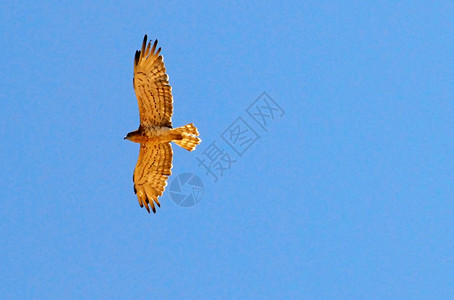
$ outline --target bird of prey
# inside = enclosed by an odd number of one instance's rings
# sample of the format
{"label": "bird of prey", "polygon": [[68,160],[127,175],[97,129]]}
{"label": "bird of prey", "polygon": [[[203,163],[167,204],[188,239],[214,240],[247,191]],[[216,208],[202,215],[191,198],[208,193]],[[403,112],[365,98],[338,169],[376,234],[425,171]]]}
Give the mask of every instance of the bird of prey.
{"label": "bird of prey", "polygon": [[134,189],[141,207],[145,206],[150,214],[150,205],[152,211],[156,213],[155,203],[160,207],[158,197],[163,194],[168,178],[171,174],[173,152],[170,142],[173,142],[189,151],[193,151],[200,142],[198,130],[192,123],[173,129],[171,120],[173,109],[173,100],[171,90],[162,55],[160,55],[161,48],[157,49],[157,39],[151,46],[151,40],[147,45],[147,36],[145,34],[141,50],[136,51],[134,59],[134,73],[133,84],[138,102],[140,121],[140,125],[138,129],[129,133],[123,138],[140,144],[140,150],[137,164],[133,175]]}

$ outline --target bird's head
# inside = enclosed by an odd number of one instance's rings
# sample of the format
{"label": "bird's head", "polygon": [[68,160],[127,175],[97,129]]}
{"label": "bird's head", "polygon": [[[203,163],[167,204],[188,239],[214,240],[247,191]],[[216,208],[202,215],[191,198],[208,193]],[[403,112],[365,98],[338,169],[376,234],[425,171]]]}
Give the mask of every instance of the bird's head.
{"label": "bird's head", "polygon": [[133,142],[141,142],[139,141],[142,136],[138,131],[138,130],[130,132],[124,137],[125,140],[129,140]]}

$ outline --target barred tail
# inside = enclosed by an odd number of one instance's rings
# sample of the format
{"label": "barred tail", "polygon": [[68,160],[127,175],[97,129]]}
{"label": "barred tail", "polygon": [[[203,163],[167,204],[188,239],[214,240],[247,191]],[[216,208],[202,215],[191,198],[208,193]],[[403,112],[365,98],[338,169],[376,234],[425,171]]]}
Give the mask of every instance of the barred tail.
{"label": "barred tail", "polygon": [[200,137],[199,139],[198,137],[199,133],[196,127],[191,123],[190,124],[180,127],[177,128],[172,130],[174,134],[175,133],[179,134],[181,138],[173,140],[176,144],[185,149],[189,151],[194,151],[196,147],[201,141]]}

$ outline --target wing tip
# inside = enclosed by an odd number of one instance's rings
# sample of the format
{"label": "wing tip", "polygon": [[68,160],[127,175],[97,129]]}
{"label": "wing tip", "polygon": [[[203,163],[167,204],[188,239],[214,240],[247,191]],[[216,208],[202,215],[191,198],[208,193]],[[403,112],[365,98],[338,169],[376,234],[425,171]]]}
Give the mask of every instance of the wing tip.
{"label": "wing tip", "polygon": [[147,47],[147,43],[148,37],[145,33],[142,45],[141,50],[137,50],[135,56],[135,65],[138,65],[139,61],[144,57],[147,57],[149,54],[154,55],[159,55],[160,51],[161,51],[161,47],[157,49],[156,53],[155,51],[158,43],[158,39],[155,40],[152,47],[150,52],[151,39]]}
{"label": "wing tip", "polygon": [[[145,199],[145,206],[149,214],[150,213],[151,213],[152,210],[155,215],[156,213],[156,208],[154,204],[153,199],[149,199],[148,196]],[[159,202],[155,201],[158,206],[159,208],[160,206]],[[148,206],[151,206],[151,210],[150,212],[150,207]],[[143,205],[140,206],[143,207]]]}
{"label": "wing tip", "polygon": [[156,39],[153,44],[152,49],[151,47],[151,52],[153,55],[155,51],[157,46],[158,40]]}
{"label": "wing tip", "polygon": [[136,50],[134,61],[135,65],[138,65],[140,58],[141,51],[140,50]]}

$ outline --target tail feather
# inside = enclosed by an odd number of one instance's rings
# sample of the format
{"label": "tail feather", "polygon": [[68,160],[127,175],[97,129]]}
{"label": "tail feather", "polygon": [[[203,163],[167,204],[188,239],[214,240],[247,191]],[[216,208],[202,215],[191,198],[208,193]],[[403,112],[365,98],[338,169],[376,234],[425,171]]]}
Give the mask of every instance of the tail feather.
{"label": "tail feather", "polygon": [[201,141],[200,137],[199,139],[198,137],[199,133],[196,127],[191,123],[190,124],[174,129],[173,130],[174,133],[180,134],[181,138],[181,139],[172,140],[176,143],[176,144],[185,149],[189,151],[194,151],[196,147]]}

